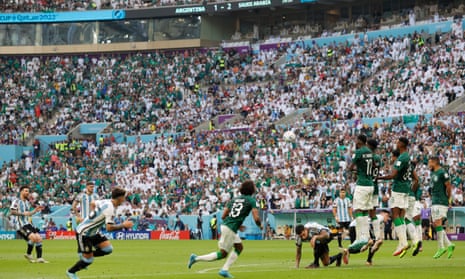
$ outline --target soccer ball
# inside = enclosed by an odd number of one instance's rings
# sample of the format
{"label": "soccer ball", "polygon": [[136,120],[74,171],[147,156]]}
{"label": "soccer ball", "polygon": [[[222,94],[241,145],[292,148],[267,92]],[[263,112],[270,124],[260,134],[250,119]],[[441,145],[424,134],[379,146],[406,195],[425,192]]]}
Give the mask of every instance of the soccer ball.
{"label": "soccer ball", "polygon": [[293,131],[289,131],[291,130],[287,131],[283,134],[283,139],[287,142],[291,142],[295,141],[296,137],[296,136]]}

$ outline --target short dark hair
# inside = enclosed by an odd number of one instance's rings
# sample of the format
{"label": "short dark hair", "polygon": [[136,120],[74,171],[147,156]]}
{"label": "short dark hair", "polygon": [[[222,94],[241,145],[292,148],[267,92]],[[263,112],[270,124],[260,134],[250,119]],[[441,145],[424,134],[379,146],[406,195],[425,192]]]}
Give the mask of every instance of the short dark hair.
{"label": "short dark hair", "polygon": [[392,151],[392,156],[396,157],[396,158],[400,156],[400,151],[397,149],[396,149]]}
{"label": "short dark hair", "polygon": [[116,199],[122,196],[125,196],[126,192],[124,189],[120,188],[117,187],[112,190],[112,194],[111,195],[112,199]]}
{"label": "short dark hair", "polygon": [[298,224],[297,226],[296,224],[295,231],[296,235],[300,235],[304,230],[305,228],[303,224]]}
{"label": "short dark hair", "polygon": [[28,188],[26,189],[30,189],[30,187],[26,185],[20,187],[20,191],[21,193],[24,189]]}
{"label": "short dark hair", "polygon": [[434,161],[438,164],[440,163],[440,160],[438,156],[432,156],[428,159]]}
{"label": "short dark hair", "polygon": [[405,145],[406,148],[409,144],[409,140],[405,137],[401,137],[400,136],[399,141]]}
{"label": "short dark hair", "polygon": [[361,134],[357,136],[357,139],[365,144],[366,144],[367,140],[367,138],[365,134]]}
{"label": "short dark hair", "polygon": [[249,195],[249,196],[254,194],[256,189],[255,190],[255,185],[253,181],[251,180],[245,180],[241,185],[239,190],[242,195]]}
{"label": "short dark hair", "polygon": [[376,149],[378,147],[378,143],[376,139],[369,139],[367,142],[367,144],[373,148],[374,149]]}

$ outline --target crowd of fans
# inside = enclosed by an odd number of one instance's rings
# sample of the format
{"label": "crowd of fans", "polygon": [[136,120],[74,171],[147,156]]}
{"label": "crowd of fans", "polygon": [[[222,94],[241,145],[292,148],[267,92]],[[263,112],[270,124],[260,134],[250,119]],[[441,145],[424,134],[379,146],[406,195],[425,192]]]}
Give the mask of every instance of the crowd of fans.
{"label": "crowd of fans", "polygon": [[[22,144],[34,133],[45,134],[65,134],[78,124],[88,122],[112,122],[112,131],[120,131],[127,135],[191,131],[200,124],[222,114],[240,114],[244,116],[228,126],[255,126],[264,122],[275,122],[299,108],[312,108],[311,112],[305,115],[305,121],[320,121],[332,119],[351,119],[431,113],[463,94],[464,39],[450,34],[438,34],[427,40],[420,33],[398,38],[379,38],[370,42],[360,39],[349,45],[304,45],[298,42],[283,45],[276,49],[263,50],[256,54],[220,50],[148,53],[44,57],[0,58],[2,75],[0,92],[8,97],[1,102],[0,126],[5,132],[0,141],[5,144]],[[291,57],[285,68],[275,63],[284,55]]]}

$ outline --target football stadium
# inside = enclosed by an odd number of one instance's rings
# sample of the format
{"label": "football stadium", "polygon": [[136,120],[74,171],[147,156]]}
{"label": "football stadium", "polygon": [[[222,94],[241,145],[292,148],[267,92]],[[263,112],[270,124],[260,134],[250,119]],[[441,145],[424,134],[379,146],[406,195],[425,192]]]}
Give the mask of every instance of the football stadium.
{"label": "football stadium", "polygon": [[0,250],[0,278],[312,278],[464,278],[465,248],[465,80],[464,0],[84,0],[0,1]]}

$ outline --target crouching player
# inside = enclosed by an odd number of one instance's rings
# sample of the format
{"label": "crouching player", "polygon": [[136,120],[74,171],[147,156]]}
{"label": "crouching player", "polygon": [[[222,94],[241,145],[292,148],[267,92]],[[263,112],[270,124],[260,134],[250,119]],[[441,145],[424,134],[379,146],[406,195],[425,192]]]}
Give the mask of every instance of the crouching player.
{"label": "crouching player", "polygon": [[336,262],[336,266],[340,266],[342,261],[346,264],[348,264],[349,258],[349,253],[347,249],[341,249],[342,252],[330,257],[329,254],[329,247],[328,245],[331,240],[330,233],[330,229],[326,227],[315,222],[310,222],[304,225],[301,224],[297,225],[295,230],[296,234],[296,268],[299,268],[302,252],[302,242],[309,241],[313,249],[314,259],[313,263],[307,266],[306,268],[318,268],[320,258],[323,265],[327,266],[335,262]]}

